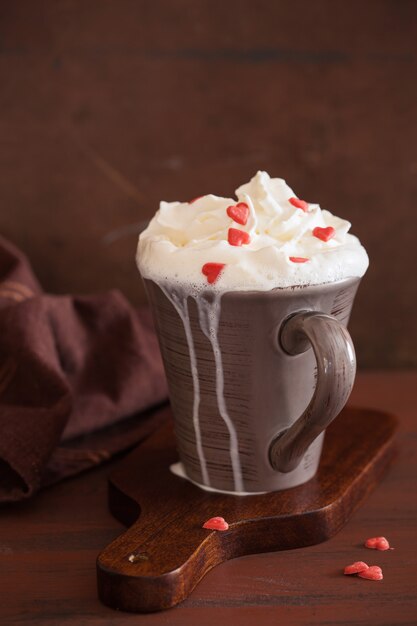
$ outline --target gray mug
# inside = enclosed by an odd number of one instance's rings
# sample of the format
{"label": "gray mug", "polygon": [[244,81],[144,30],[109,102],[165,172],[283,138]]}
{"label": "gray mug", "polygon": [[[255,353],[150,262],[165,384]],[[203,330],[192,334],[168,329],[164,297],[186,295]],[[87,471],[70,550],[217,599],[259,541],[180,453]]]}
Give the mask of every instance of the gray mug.
{"label": "gray mug", "polygon": [[[180,460],[187,478],[204,488],[239,494],[247,494],[281,490],[304,483],[313,477],[318,468],[325,429],[343,408],[351,392],[356,370],[355,351],[346,327],[360,279],[350,278],[338,282],[309,286],[297,286],[266,291],[237,291],[224,293],[221,298],[208,289],[196,298],[183,290],[174,290],[146,279],[145,284],[153,313],[168,382]],[[216,341],[204,325],[204,310],[213,310],[214,302],[217,306],[218,318]]]}

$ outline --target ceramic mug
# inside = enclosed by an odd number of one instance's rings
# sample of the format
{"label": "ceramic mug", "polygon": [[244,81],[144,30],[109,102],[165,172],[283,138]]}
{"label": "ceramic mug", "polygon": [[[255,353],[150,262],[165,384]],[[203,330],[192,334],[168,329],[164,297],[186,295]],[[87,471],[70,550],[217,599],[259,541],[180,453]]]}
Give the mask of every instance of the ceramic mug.
{"label": "ceramic mug", "polygon": [[[356,370],[355,351],[346,327],[360,279],[350,278],[338,282],[309,286],[297,286],[266,291],[231,291],[217,297],[208,289],[197,297],[176,291],[174,300],[170,290],[147,279],[145,285],[152,308],[167,376],[180,460],[187,478],[204,488],[237,494],[248,494],[280,490],[302,484],[313,477],[318,468],[325,429],[343,408],[351,392]],[[217,328],[204,328],[204,311],[213,311],[216,304]]]}

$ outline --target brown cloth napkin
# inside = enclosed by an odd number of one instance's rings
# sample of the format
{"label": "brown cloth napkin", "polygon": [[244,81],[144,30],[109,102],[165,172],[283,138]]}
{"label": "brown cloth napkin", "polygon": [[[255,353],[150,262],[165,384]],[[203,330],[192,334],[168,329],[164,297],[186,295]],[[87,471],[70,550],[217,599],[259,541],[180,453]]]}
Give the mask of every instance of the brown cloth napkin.
{"label": "brown cloth napkin", "polygon": [[19,500],[33,495],[41,486],[52,483],[100,463],[144,438],[163,420],[165,411],[154,409],[167,399],[167,388],[158,346],[148,310],[135,311],[118,291],[92,296],[51,296],[43,292],[24,254],[0,236],[0,502]]}

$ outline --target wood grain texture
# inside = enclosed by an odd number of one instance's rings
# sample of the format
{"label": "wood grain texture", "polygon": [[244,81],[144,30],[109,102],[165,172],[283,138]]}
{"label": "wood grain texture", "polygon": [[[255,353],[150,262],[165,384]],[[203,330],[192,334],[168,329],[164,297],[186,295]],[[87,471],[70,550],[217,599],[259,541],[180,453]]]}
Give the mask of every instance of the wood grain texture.
{"label": "wood grain texture", "polygon": [[[391,373],[359,373],[350,402],[395,413],[400,417],[399,439],[400,454],[381,484],[338,534],[326,543],[301,549],[244,557],[224,563],[208,574],[185,602],[171,611],[143,616],[116,612],[102,605],[97,598],[95,560],[98,552],[120,534],[124,528],[109,514],[107,507],[107,474],[119,461],[44,491],[32,501],[2,508],[0,518],[0,622],[9,625],[53,626],[57,624],[80,626],[122,626],[139,623],[144,626],[210,626],[217,623],[244,626],[309,625],[336,624],[340,626],[371,624],[377,626],[405,626],[414,623],[417,613],[416,585],[417,551],[415,540],[417,459],[415,448],[417,417],[415,397],[417,373]],[[342,567],[356,560],[363,560],[383,567],[384,580],[377,583],[344,577],[341,573]],[[396,551],[378,553],[364,549],[361,544],[367,537],[386,534]]]}
{"label": "wood grain texture", "polygon": [[358,297],[350,326],[361,367],[416,367],[417,328],[413,323],[417,301],[413,271],[416,266],[417,126],[414,119],[417,106],[417,4],[411,0],[352,1],[314,0],[249,1],[189,0],[118,0],[39,0],[3,1],[0,12],[0,77],[2,88],[0,103],[0,230],[28,253],[46,289],[56,292],[84,292],[119,287],[135,302],[145,301],[133,260],[138,230],[154,212],[160,199],[186,199],[210,191],[227,195],[261,168],[286,178],[299,194],[350,220],[371,255],[371,265]]}
{"label": "wood grain texture", "polygon": [[[313,545],[327,540],[340,530],[357,507],[379,482],[393,455],[393,439],[398,422],[397,418],[381,412],[349,408],[344,410],[328,429],[318,473],[309,482],[292,489],[244,498],[204,492],[190,483],[170,473],[169,466],[178,460],[172,422],[168,423],[134,451],[111,476],[109,500],[112,513],[121,521],[130,524],[133,515],[138,518],[129,529],[103,550],[98,557],[97,570],[99,597],[103,603],[115,609],[137,612],[149,612],[170,608],[183,601],[211,569],[227,560],[245,555],[278,550],[286,550]],[[229,522],[228,532],[208,531],[202,527],[205,521],[215,516],[221,516]],[[146,483],[140,477],[147,476]]]}

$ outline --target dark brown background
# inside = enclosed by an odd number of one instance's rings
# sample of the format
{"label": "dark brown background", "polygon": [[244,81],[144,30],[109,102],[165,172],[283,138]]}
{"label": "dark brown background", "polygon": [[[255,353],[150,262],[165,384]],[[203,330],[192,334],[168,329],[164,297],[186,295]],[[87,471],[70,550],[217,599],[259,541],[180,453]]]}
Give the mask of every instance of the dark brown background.
{"label": "dark brown background", "polygon": [[361,367],[408,367],[417,365],[416,289],[417,109],[417,3],[411,0],[350,1],[338,0],[174,0],[134,1],[8,0],[0,4],[0,231],[27,251],[46,289],[56,292],[89,292],[117,286],[136,303],[144,299],[133,261],[139,223],[151,216],[162,199],[185,199],[208,192],[229,195],[260,168],[287,179],[299,195],[353,221],[355,232],[369,251],[372,264],[359,292],[351,327]]}

